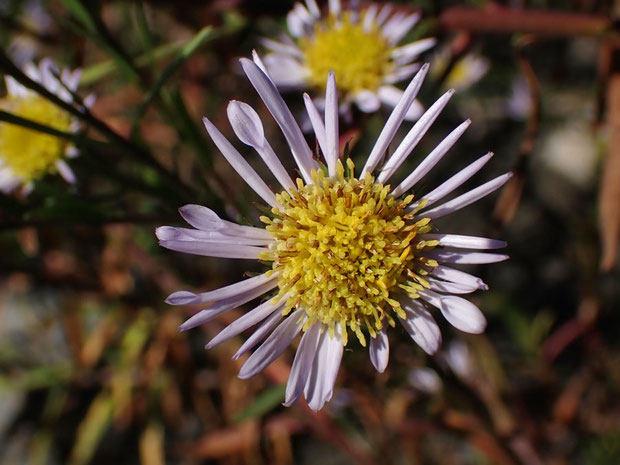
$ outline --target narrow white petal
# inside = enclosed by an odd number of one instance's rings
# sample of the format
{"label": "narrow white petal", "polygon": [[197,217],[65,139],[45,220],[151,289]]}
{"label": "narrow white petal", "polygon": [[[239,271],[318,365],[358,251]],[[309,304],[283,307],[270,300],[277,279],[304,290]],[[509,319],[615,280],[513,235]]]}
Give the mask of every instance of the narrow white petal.
{"label": "narrow white petal", "polygon": [[28,89],[23,86],[11,76],[5,76],[5,82],[7,89],[8,95],[18,97],[23,97],[27,96],[29,92]]}
{"label": "narrow white petal", "polygon": [[363,179],[366,173],[372,173],[378,163],[382,158],[401,124],[407,112],[411,106],[417,94],[428,71],[429,65],[425,64],[411,81],[404,92],[402,97],[390,115],[371,152],[359,178]]}
{"label": "narrow white petal", "polygon": [[209,231],[216,230],[224,234],[233,236],[242,237],[266,239],[272,239],[271,233],[263,229],[244,225],[240,225],[221,219],[215,212],[208,208],[200,205],[188,204],[178,209],[181,216],[187,223],[196,228]]}
{"label": "narrow white petal", "polygon": [[233,356],[232,359],[236,360],[247,352],[251,350],[270,333],[283,317],[282,312],[274,312],[261,324],[259,328],[254,331],[251,336],[247,339]]}
{"label": "narrow white petal", "polygon": [[56,160],[56,167],[59,173],[66,182],[73,184],[76,182],[76,178],[74,172],[64,160]]}
{"label": "narrow white petal", "polygon": [[431,250],[424,253],[425,257],[434,259],[441,263],[460,264],[486,264],[495,263],[507,260],[510,256],[503,254],[499,254],[476,252],[459,252],[448,250]]}
{"label": "narrow white petal", "polygon": [[277,302],[273,302],[273,298],[268,300],[247,313],[238,318],[217,334],[204,348],[209,349],[229,339],[238,335],[247,329],[263,321],[273,313],[282,309],[286,302],[288,296],[282,296]]}
{"label": "narrow white petal", "polygon": [[312,367],[312,363],[315,357],[323,326],[321,322],[316,322],[309,327],[302,337],[292,365],[286,388],[284,406],[291,406],[299,399],[303,392],[303,390]]}
{"label": "narrow white petal", "polygon": [[334,327],[334,336],[329,335],[329,330],[323,331],[315,357],[310,375],[307,380],[304,390],[304,394],[309,406],[312,410],[317,411],[321,409],[327,401],[331,399],[333,393],[333,389],[343,354],[342,330],[339,324]]}
{"label": "narrow white petal", "polygon": [[229,104],[227,108],[228,117],[234,132],[242,142],[254,148],[259,154],[267,166],[282,186],[290,192],[296,190],[293,182],[267,140],[264,135],[264,129],[260,118],[254,109],[249,105],[245,103],[233,100]]}
{"label": "narrow white petal", "polygon": [[403,19],[406,15],[404,13],[396,11],[393,15],[382,22],[383,28],[382,26],[383,35],[388,39],[389,29],[393,28],[399,24]]}
{"label": "narrow white petal", "polygon": [[383,27],[383,32],[391,45],[398,43],[411,29],[419,20],[421,15],[418,13],[414,13],[407,16],[404,15],[398,19],[397,14],[389,20]]}
{"label": "narrow white petal", "polygon": [[302,19],[305,24],[310,24],[311,26],[314,22],[314,19],[312,15],[308,9],[302,4],[300,3],[296,3],[294,7],[294,9],[298,11],[298,16]]}
{"label": "narrow white petal", "polygon": [[45,88],[51,92],[56,94],[60,85],[55,75],[59,73],[58,69],[50,58],[44,58],[39,62],[40,82]]}
{"label": "narrow white petal", "polygon": [[318,6],[316,2],[316,0],[305,0],[306,5],[309,12],[310,12],[314,19],[320,19],[321,14]]}
{"label": "narrow white petal", "polygon": [[156,229],[156,235],[160,240],[177,241],[190,241],[237,245],[266,246],[274,242],[276,239],[245,237],[228,234],[225,234],[219,231],[208,231],[186,228],[171,227],[167,226],[163,226]]}
{"label": "narrow white petal", "polygon": [[288,108],[272,82],[261,70],[256,64],[249,60],[242,58],[241,63],[246,74],[281,129],[287,141],[303,177],[307,184],[312,184],[311,170],[319,167],[312,158],[312,153],[306,142],[300,129],[292,114]]}
{"label": "narrow white petal", "polygon": [[435,45],[436,39],[432,38],[428,38],[409,43],[400,47],[395,48],[392,52],[392,58],[399,64],[405,64],[409,63],[416,58],[422,53],[431,48]]}
{"label": "narrow white petal", "polygon": [[467,346],[462,340],[456,340],[451,343],[444,354],[444,358],[453,372],[459,377],[465,379],[471,378],[471,376],[475,374],[475,363]]}
{"label": "narrow white petal", "polygon": [[26,196],[30,195],[34,188],[34,183],[31,181],[22,186],[21,191],[21,195]]}
{"label": "narrow white petal", "polygon": [[376,111],[380,108],[381,102],[377,94],[368,90],[362,90],[354,95],[353,99],[358,108],[363,112],[367,113],[371,113]]}
{"label": "narrow white petal", "polygon": [[178,327],[179,331],[183,331],[191,329],[215,318],[228,311],[246,303],[272,290],[278,284],[275,282],[268,282],[242,293],[232,297],[215,302],[212,306],[198,312]]}
{"label": "narrow white petal", "polygon": [[280,272],[276,272],[270,275],[266,273],[217,289],[203,293],[197,294],[187,291],[178,291],[173,293],[166,299],[166,303],[173,305],[185,305],[211,302],[239,296],[244,293],[259,287],[267,283],[275,283]]}
{"label": "narrow white petal", "polygon": [[33,63],[29,62],[24,65],[23,70],[26,75],[32,80],[42,84],[42,82],[39,68]]}
{"label": "narrow white petal", "polygon": [[411,371],[408,376],[408,381],[415,389],[431,395],[436,394],[441,390],[442,386],[441,380],[436,371],[430,368],[425,367],[423,368],[417,368]]}
{"label": "narrow white petal", "polygon": [[281,89],[291,90],[300,88],[305,86],[308,71],[297,59],[275,53],[271,53],[265,56],[264,63],[268,70],[272,81]]}
{"label": "narrow white petal", "polygon": [[232,100],[227,107],[227,114],[232,128],[239,140],[245,144],[253,147],[262,146],[265,142],[264,128],[258,115],[251,106],[243,102]]}
{"label": "narrow white petal", "polygon": [[92,93],[88,95],[83,99],[84,106],[87,108],[91,108],[92,106],[95,102],[97,98],[96,94]]}
{"label": "narrow white petal", "polygon": [[340,0],[328,0],[328,5],[330,13],[336,16],[336,17],[340,17],[341,13],[341,4]]}
{"label": "narrow white petal", "polygon": [[253,61],[256,65],[265,75],[272,83],[273,81],[268,71],[268,70],[263,61],[258,54],[254,48],[252,51],[252,59]]}
{"label": "narrow white petal", "polygon": [[420,63],[415,63],[407,65],[395,67],[393,71],[386,75],[383,81],[387,84],[394,84],[410,78],[412,76],[420,69],[421,65]]}
{"label": "narrow white petal", "polygon": [[387,328],[385,325],[381,330],[377,332],[377,336],[375,338],[371,338],[369,346],[369,353],[371,361],[376,370],[380,373],[384,372],[387,366],[389,358],[389,342],[387,334]]}
{"label": "narrow white petal", "polygon": [[488,290],[488,286],[479,278],[468,273],[441,265],[431,268],[430,273],[431,275],[444,280],[459,284],[470,286],[474,286],[479,289]]}
{"label": "narrow white petal", "polygon": [[305,320],[302,310],[298,310],[286,318],[248,359],[244,364],[239,372],[238,377],[242,379],[247,379],[259,373],[281,355],[286,348],[293,340],[299,332]]}
{"label": "narrow white petal", "polygon": [[512,177],[512,173],[509,172],[494,179],[464,194],[435,208],[425,212],[421,215],[432,219],[436,219],[459,210],[482,198],[491,193],[500,187]]}
{"label": "narrow white petal", "polygon": [[416,344],[431,356],[437,351],[441,344],[442,338],[440,330],[437,324],[432,316],[422,303],[415,299],[403,298],[400,300],[403,310],[405,311],[407,318],[399,320]]}
{"label": "narrow white petal", "polygon": [[70,159],[77,158],[80,154],[80,153],[76,146],[70,145],[66,148],[66,157]]}
{"label": "narrow white petal", "polygon": [[67,69],[64,70],[62,76],[62,80],[68,88],[75,92],[77,90],[82,74],[82,70],[78,68],[72,72]]}
{"label": "narrow white petal", "polygon": [[211,122],[204,116],[203,122],[207,131],[215,144],[230,164],[245,182],[266,202],[273,207],[278,205],[274,194],[256,172],[242,156]]}
{"label": "narrow white petal", "polygon": [[[481,169],[492,157],[493,153],[489,152],[463,169],[443,183],[435,189],[421,198],[426,199],[426,207],[429,207],[459,187]],[[413,209],[418,206],[420,201],[416,201],[408,208]]]}
{"label": "narrow white petal", "polygon": [[265,248],[252,246],[202,242],[194,241],[180,241],[160,240],[159,244],[163,247],[179,252],[203,256],[227,258],[246,259],[258,259],[260,254],[268,250]]}
{"label": "narrow white petal", "polygon": [[418,143],[439,115],[455,91],[449,90],[432,105],[420,118],[414,125],[393,154],[388,160],[376,179],[378,183],[385,183],[393,175],[396,170],[408,156]]}
{"label": "narrow white petal", "polygon": [[430,285],[431,290],[443,293],[460,294],[466,294],[471,293],[479,289],[478,287],[473,285],[460,284],[444,281],[437,280],[432,278],[427,277],[425,278]]}
{"label": "narrow white petal", "polygon": [[438,144],[435,148],[414,170],[398,187],[393,190],[392,195],[398,197],[402,195],[410,189],[438,163],[452,146],[455,144],[465,131],[471,125],[471,120],[467,120],[456,128]]}
{"label": "narrow white petal", "polygon": [[294,37],[298,38],[304,36],[305,32],[304,23],[302,19],[299,16],[296,9],[292,9],[287,15],[286,22],[287,20],[287,27],[290,34]]}
{"label": "narrow white petal", "polygon": [[375,24],[375,20],[378,8],[376,4],[372,3],[366,10],[363,19],[363,27],[365,32],[370,33],[373,28]]}
{"label": "narrow white petal", "polygon": [[336,176],[336,165],[339,155],[339,151],[338,100],[334,71],[330,71],[327,79],[326,92],[325,125],[327,151],[324,155],[327,163],[329,176]]}
{"label": "narrow white petal", "polygon": [[0,168],[0,190],[6,194],[10,193],[18,187],[23,181],[22,179],[17,176],[15,176],[10,168]]}
{"label": "narrow white petal", "polygon": [[301,59],[305,58],[302,52],[297,46],[287,44],[270,39],[266,38],[262,38],[260,41],[265,47],[275,53],[283,55],[297,58]]}
{"label": "narrow white petal", "polygon": [[438,294],[432,291],[425,290],[419,292],[421,297],[432,305],[440,309],[443,315],[450,324],[456,328],[466,333],[477,334],[484,332],[486,325],[486,319],[478,307],[467,300],[460,297],[450,295],[446,296]]}
{"label": "narrow white petal", "polygon": [[[391,85],[381,85],[377,91],[377,93],[382,103],[389,107],[394,108],[400,101],[404,93],[401,89]],[[414,100],[407,111],[404,116],[404,120],[409,121],[417,121],[424,112],[425,109],[419,101]]]}
{"label": "narrow white petal", "polygon": [[481,237],[446,234],[424,234],[419,237],[425,241],[438,240],[440,246],[454,247],[470,249],[494,249],[506,247],[507,243],[504,241]]}
{"label": "narrow white petal", "polygon": [[292,36],[298,38],[308,34],[311,30],[314,23],[314,19],[310,12],[300,3],[296,3],[294,7],[287,16],[287,23],[288,29]]}
{"label": "narrow white petal", "polygon": [[327,153],[327,145],[325,125],[317,107],[308,94],[304,93],[303,95],[304,101],[309,118],[315,134],[317,140],[322,153]]}
{"label": "narrow white petal", "polygon": [[357,23],[359,19],[359,16],[360,0],[350,0],[348,7],[348,11],[351,23]]}
{"label": "narrow white petal", "polygon": [[214,243],[238,245],[266,246],[275,241],[275,239],[268,239],[254,238],[238,237],[224,234],[218,231],[207,231],[187,228],[183,228],[166,226],[156,228],[156,237],[161,240],[186,241],[213,242]]}
{"label": "narrow white petal", "polygon": [[385,4],[381,9],[378,14],[376,20],[376,21],[378,25],[382,25],[387,19],[391,13],[393,8],[394,7],[390,4]]}

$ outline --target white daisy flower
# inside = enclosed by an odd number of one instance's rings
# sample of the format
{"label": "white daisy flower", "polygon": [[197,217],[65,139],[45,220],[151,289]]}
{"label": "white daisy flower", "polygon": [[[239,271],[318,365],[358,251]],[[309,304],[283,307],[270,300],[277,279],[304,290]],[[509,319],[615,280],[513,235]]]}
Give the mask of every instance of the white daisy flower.
{"label": "white daisy flower", "polygon": [[[221,153],[245,181],[271,208],[269,216],[261,216],[264,228],[239,225],[220,218],[214,211],[200,205],[186,205],[179,210],[182,217],[193,228],[159,227],[156,232],[162,246],[175,251],[205,256],[257,260],[272,263],[266,273],[200,295],[189,291],[174,292],[166,301],[172,305],[210,304],[181,325],[180,330],[193,328],[264,295],[262,303],[226,327],[206,345],[208,349],[255,326],[254,332],[234,355],[235,360],[261,343],[243,365],[238,377],[251,378],[270,364],[302,333],[286,389],[285,405],[291,405],[304,395],[311,409],[318,410],[331,398],[343,351],[351,333],[364,347],[368,341],[370,360],[380,373],[387,367],[389,352],[387,329],[399,322],[426,353],[436,353],[442,337],[432,314],[436,308],[454,327],[469,333],[482,333],[487,323],[479,308],[459,295],[488,288],[480,278],[454,268],[453,264],[495,263],[507,259],[506,255],[475,251],[505,247],[505,242],[484,238],[440,233],[435,230],[434,221],[466,206],[496,190],[512,175],[507,173],[441,204],[442,200],[471,177],[487,163],[493,154],[486,154],[419,199],[408,193],[441,159],[471,123],[467,120],[455,129],[400,183],[395,178],[396,171],[416,146],[453,94],[448,91],[421,116],[380,169],[381,161],[421,87],[429,65],[424,65],[408,86],[383,128],[361,171],[356,175],[352,161],[340,162],[336,80],[332,72],[327,79],[324,119],[306,93],[304,98],[325,163],[316,161],[299,127],[269,76],[253,61],[241,59],[242,67],[284,134],[302,177],[293,182],[266,138],[258,113],[245,103],[233,100],[228,107],[228,118],[239,141],[254,148],[283,189],[275,194],[245,159],[206,117],[203,124]],[[393,189],[387,182],[397,182]]]}
{"label": "white daisy flower", "polygon": [[[0,190],[8,194],[21,186],[26,193],[31,190],[33,181],[51,172],[57,172],[69,183],[75,182],[75,175],[65,160],[79,155],[76,148],[63,139],[14,124],[0,122]],[[63,109],[36,93],[23,86],[10,76],[5,76],[7,95],[0,99],[0,109],[18,116],[63,132],[76,132],[80,127],[80,122]],[[73,103],[71,92],[76,92],[81,74],[81,70],[70,71],[66,69],[59,73],[50,59],[43,59],[38,66],[28,62],[24,67],[24,72],[33,80],[37,82],[66,102]],[[89,96],[83,101],[86,106],[92,105],[95,97]]]}
{"label": "white daisy flower", "polygon": [[[393,107],[400,101],[403,91],[392,84],[409,79],[421,66],[413,61],[422,53],[435,44],[435,39],[429,38],[402,45],[398,44],[420,19],[420,13],[407,14],[400,12],[392,13],[392,5],[371,4],[361,9],[357,1],[351,1],[347,9],[343,9],[339,0],[330,0],[328,16],[323,16],[315,0],[306,0],[304,5],[297,2],[287,17],[288,29],[291,37],[285,36],[279,41],[264,38],[263,43],[270,52],[263,60],[275,84],[281,89],[300,88],[314,88],[321,91],[325,90],[325,77],[329,71],[334,71],[338,77],[338,89],[341,95],[341,111],[347,113],[351,103],[355,103],[360,110],[368,113],[377,111],[382,104]],[[416,120],[423,110],[419,102],[414,102],[405,115],[405,119]]]}

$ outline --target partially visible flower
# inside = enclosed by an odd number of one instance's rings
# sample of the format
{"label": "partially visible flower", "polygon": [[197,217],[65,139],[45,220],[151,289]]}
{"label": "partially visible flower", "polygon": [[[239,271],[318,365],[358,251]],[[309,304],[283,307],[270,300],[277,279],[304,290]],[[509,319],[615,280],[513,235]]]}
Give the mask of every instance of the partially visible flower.
{"label": "partially visible flower", "polygon": [[[29,192],[33,181],[49,173],[58,172],[68,182],[73,183],[75,179],[74,173],[64,159],[78,156],[76,148],[63,139],[14,124],[0,122],[0,190],[8,193],[22,186],[25,192]],[[67,112],[50,101],[23,86],[10,76],[5,77],[7,96],[0,100],[0,109],[18,116],[63,132],[76,132],[80,127],[79,121]],[[77,89],[81,73],[79,69],[72,72],[66,69],[59,73],[50,59],[43,59],[38,66],[28,62],[24,67],[24,72],[33,80],[39,83],[63,100],[69,103],[73,102],[72,92]],[[92,96],[85,99],[84,104],[89,107],[94,101]]]}
{"label": "partially visible flower", "polygon": [[238,377],[248,378],[264,370],[302,332],[286,389],[285,405],[291,405],[304,395],[312,409],[318,410],[331,398],[343,351],[351,335],[369,349],[370,360],[380,373],[386,368],[389,356],[387,328],[399,322],[425,352],[435,354],[441,343],[441,332],[430,311],[436,307],[453,326],[468,333],[482,333],[487,323],[478,307],[458,295],[488,288],[480,278],[453,268],[451,264],[477,264],[504,261],[507,255],[478,252],[471,249],[494,249],[506,246],[502,240],[438,233],[433,221],[465,207],[497,189],[511,177],[509,172],[436,206],[490,161],[492,153],[483,156],[416,201],[410,191],[442,158],[470,125],[469,119],[454,129],[413,171],[393,189],[389,183],[453,95],[452,90],[444,94],[417,121],[381,168],[377,169],[422,84],[429,65],[424,65],[408,86],[380,134],[361,172],[356,173],[352,160],[340,161],[336,81],[333,72],[327,78],[324,119],[308,95],[303,96],[326,165],[316,161],[299,127],[270,78],[253,61],[241,59],[242,67],[284,134],[302,176],[293,182],[267,140],[258,114],[247,104],[233,100],[228,107],[228,118],[239,140],[255,149],[283,189],[275,194],[221,132],[206,117],[203,121],[210,136],[229,163],[271,208],[269,215],[260,217],[266,228],[239,225],[219,218],[216,213],[201,205],[184,205],[179,213],[194,229],[163,226],[156,230],[161,245],[172,250],[206,256],[258,260],[272,264],[266,273],[200,295],[187,291],[174,292],[166,301],[174,305],[211,303],[180,326],[181,331],[193,328],[266,294],[270,295],[262,303],[230,324],[209,342],[208,349],[254,326],[259,325],[233,357],[238,358],[265,340],[243,364]]}
{"label": "partially visible flower", "polygon": [[461,340],[454,340],[443,353],[443,358],[450,368],[455,374],[458,377],[462,380],[469,380],[475,377],[475,365],[467,345]]}
{"label": "partially visible flower", "polygon": [[[462,90],[466,89],[474,84],[486,74],[490,66],[488,59],[475,52],[471,52],[458,59],[446,77],[444,83],[445,88],[453,88],[457,90]],[[450,61],[451,52],[449,48],[443,48],[433,55],[431,74],[436,77],[442,75],[445,71]]]}
{"label": "partially visible flower", "polygon": [[[300,88],[321,91],[325,90],[325,77],[329,71],[334,71],[338,77],[338,87],[341,97],[341,110],[346,112],[352,101],[364,112],[374,112],[383,104],[394,108],[404,92],[393,84],[410,78],[421,66],[413,62],[420,54],[435,45],[435,39],[428,38],[401,45],[397,45],[420,19],[419,13],[408,14],[400,12],[392,14],[392,5],[371,4],[361,10],[357,1],[350,1],[348,8],[342,9],[340,0],[329,0],[329,13],[324,17],[314,0],[306,0],[304,5],[297,3],[287,17],[288,29],[292,39],[286,35],[281,41],[266,39],[262,42],[272,52],[264,57],[265,65],[275,84],[281,89]],[[404,119],[414,120],[422,113],[422,106],[417,102],[413,102]]]}
{"label": "partially visible flower", "polygon": [[54,31],[54,23],[52,18],[40,0],[23,0],[19,6],[19,15],[18,20],[25,27],[26,31],[19,30],[16,34],[12,35],[7,51],[13,61],[20,66],[33,60],[41,50],[41,38],[48,36]]}
{"label": "partially visible flower", "polygon": [[441,379],[434,369],[426,367],[419,367],[411,370],[408,375],[408,381],[415,389],[430,395],[438,394],[442,389],[443,385]]}

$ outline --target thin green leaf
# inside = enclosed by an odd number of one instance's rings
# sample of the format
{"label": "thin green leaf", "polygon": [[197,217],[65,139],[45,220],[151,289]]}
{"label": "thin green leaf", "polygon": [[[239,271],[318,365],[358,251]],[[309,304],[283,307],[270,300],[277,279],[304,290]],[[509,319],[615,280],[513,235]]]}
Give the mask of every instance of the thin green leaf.
{"label": "thin green leaf", "polygon": [[286,388],[285,384],[280,386],[276,386],[266,390],[259,395],[253,403],[236,415],[233,419],[234,422],[240,422],[245,420],[262,416],[271,411],[284,401],[284,396]]}
{"label": "thin green leaf", "polygon": [[99,9],[91,7],[86,7],[82,1],[78,0],[62,0],[65,5],[82,26],[84,28],[80,32],[91,40],[99,47],[112,57],[114,64],[125,74],[127,78],[138,83],[140,77],[134,66],[131,58],[122,48],[108,31],[102,20],[93,13]]}
{"label": "thin green leaf", "polygon": [[145,50],[145,56],[147,57],[150,67],[154,69],[155,62],[153,54],[153,48],[152,37],[148,22],[144,3],[142,0],[138,0],[136,4],[136,18],[137,28],[144,43]]}
{"label": "thin green leaf", "polygon": [[61,0],[65,6],[71,13],[89,32],[94,33],[97,31],[96,24],[91,14],[88,9],[84,6],[80,0]]}
{"label": "thin green leaf", "polygon": [[146,97],[142,102],[138,108],[135,116],[134,125],[132,129],[132,135],[134,136],[137,129],[137,124],[153,101],[159,94],[164,85],[173,75],[184,62],[191,55],[213,35],[213,27],[207,26],[199,31],[190,42],[183,47],[178,55],[164,70]]}
{"label": "thin green leaf", "polygon": [[84,418],[78,428],[76,440],[71,455],[69,462],[70,465],[84,465],[90,462],[103,435],[110,425],[112,420],[113,408],[113,401],[111,396],[106,393],[100,393],[91,404]]}

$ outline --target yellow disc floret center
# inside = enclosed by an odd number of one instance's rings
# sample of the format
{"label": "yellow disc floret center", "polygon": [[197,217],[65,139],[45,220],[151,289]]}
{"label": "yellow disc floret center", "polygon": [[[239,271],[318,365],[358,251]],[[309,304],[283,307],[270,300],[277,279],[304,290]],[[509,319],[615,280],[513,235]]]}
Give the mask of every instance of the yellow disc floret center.
{"label": "yellow disc floret center", "polygon": [[348,93],[354,93],[364,90],[375,91],[382,83],[384,78],[393,68],[391,57],[391,47],[376,25],[371,26],[368,31],[358,22],[352,22],[346,13],[341,20],[331,17],[323,22],[316,25],[314,33],[311,37],[300,39],[300,45],[304,58],[304,62],[309,74],[308,79],[311,85],[323,89],[325,85],[325,77],[330,71],[334,71],[337,77],[338,88]]}
{"label": "yellow disc floret center", "polygon": [[413,220],[413,215],[404,210],[414,196],[398,199],[389,195],[390,187],[375,182],[370,173],[362,180],[350,176],[345,178],[343,166],[338,162],[337,175],[330,179],[321,172],[313,172],[313,184],[304,185],[298,178],[298,190],[290,194],[286,192],[276,195],[281,208],[272,208],[273,218],[262,217],[267,229],[277,241],[261,259],[273,261],[273,270],[279,271],[280,296],[288,295],[285,313],[294,308],[303,308],[308,316],[306,327],[318,320],[331,329],[338,323],[354,332],[362,344],[365,344],[364,328],[373,338],[386,322],[394,325],[393,312],[404,319],[404,313],[395,295],[396,291],[417,297],[416,291],[429,284],[420,276],[426,274],[423,268],[437,264],[420,256],[421,249],[437,244],[421,241],[418,235],[429,230],[429,219]]}
{"label": "yellow disc floret center", "polygon": [[[11,169],[16,176],[23,178],[25,182],[39,178],[49,172],[56,171],[56,162],[64,156],[67,146],[67,142],[54,136],[50,135],[9,123],[0,123],[0,160]],[[71,118],[69,114],[55,105],[40,96],[34,95],[22,97],[10,96],[0,101],[0,108],[15,115],[64,132],[69,132],[71,125]]]}

